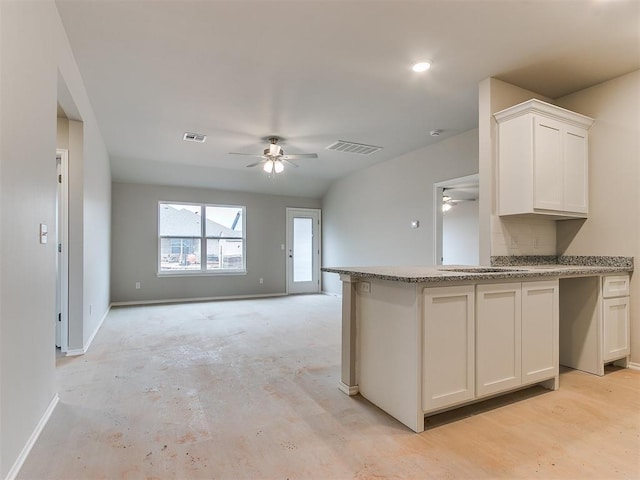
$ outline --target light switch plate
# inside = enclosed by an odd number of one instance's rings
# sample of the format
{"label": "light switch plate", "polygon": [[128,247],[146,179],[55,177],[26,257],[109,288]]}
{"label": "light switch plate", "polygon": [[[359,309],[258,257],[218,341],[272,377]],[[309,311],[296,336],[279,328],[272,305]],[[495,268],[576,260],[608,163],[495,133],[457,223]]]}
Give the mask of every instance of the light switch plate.
{"label": "light switch plate", "polygon": [[40,224],[40,243],[42,244],[46,244],[47,242],[48,230],[48,226],[45,224]]}

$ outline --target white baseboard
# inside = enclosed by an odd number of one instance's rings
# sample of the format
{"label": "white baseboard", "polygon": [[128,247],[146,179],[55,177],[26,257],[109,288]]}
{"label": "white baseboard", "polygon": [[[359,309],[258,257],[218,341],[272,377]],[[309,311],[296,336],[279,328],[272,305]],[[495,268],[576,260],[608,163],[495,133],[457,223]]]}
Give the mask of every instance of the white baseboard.
{"label": "white baseboard", "polygon": [[86,354],[99,330],[100,330],[106,318],[110,311],[112,305],[110,304],[101,319],[97,326],[92,333],[88,340],[81,349],[72,349],[68,350],[65,354],[67,356],[77,356]]}
{"label": "white baseboard", "polygon": [[7,474],[4,480],[14,480],[17,476],[39,436],[46,425],[54,410],[59,401],[59,395],[56,393],[32,433],[13,465]]}
{"label": "white baseboard", "polygon": [[65,355],[70,357],[71,356],[76,356],[83,355],[86,353],[84,349],[84,348],[80,349],[71,349],[66,351]]}
{"label": "white baseboard", "polygon": [[111,308],[111,304],[110,304],[101,319],[97,326],[92,333],[90,337],[86,343],[83,348],[84,353],[86,353],[89,349],[94,339],[98,332],[101,328],[106,318],[109,313]]}
{"label": "white baseboard", "polygon": [[628,368],[633,370],[637,370],[640,371],[640,363],[630,362],[628,364]]}
{"label": "white baseboard", "polygon": [[336,298],[341,298],[342,296],[341,294],[325,291],[321,291],[321,294],[329,296],[338,297]]}
{"label": "white baseboard", "polygon": [[287,296],[287,293],[272,293],[268,294],[260,294],[238,295],[224,296],[208,297],[186,298],[152,300],[117,302],[112,302],[111,306],[115,307],[124,306],[138,306],[159,304],[178,303],[183,303],[202,302],[224,300],[231,300],[254,299],[276,297]]}
{"label": "white baseboard", "polygon": [[359,388],[357,385],[353,386],[349,386],[347,385],[342,382],[340,382],[338,387],[340,391],[350,396],[353,396],[359,393]]}

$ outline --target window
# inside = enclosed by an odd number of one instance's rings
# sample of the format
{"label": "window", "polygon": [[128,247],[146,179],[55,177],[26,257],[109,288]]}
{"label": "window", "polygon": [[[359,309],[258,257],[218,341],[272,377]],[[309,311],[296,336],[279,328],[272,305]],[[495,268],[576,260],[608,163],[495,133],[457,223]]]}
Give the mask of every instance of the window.
{"label": "window", "polygon": [[235,206],[196,204],[187,204],[159,202],[159,273],[245,273],[245,243],[244,229],[245,206]]}

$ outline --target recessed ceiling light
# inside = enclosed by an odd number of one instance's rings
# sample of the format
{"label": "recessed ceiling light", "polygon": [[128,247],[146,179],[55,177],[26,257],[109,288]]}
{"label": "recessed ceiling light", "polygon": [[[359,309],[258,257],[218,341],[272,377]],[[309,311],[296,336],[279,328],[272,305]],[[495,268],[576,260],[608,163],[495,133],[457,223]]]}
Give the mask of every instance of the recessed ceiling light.
{"label": "recessed ceiling light", "polygon": [[441,135],[442,131],[443,130],[431,130],[430,133],[431,136],[436,137]]}
{"label": "recessed ceiling light", "polygon": [[429,62],[423,61],[425,62],[421,62],[415,63],[412,67],[413,71],[418,73],[426,71],[430,68],[431,64]]}

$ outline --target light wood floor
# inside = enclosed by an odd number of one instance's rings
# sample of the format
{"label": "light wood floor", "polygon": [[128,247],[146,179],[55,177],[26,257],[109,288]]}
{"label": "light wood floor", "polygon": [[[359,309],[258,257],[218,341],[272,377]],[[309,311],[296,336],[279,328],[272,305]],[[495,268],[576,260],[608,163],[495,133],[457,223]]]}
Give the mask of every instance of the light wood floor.
{"label": "light wood floor", "polygon": [[551,392],[535,387],[511,396],[427,419],[427,431],[417,435],[359,396],[349,398],[338,390],[340,349],[340,302],[334,297],[317,295],[258,300],[112,309],[88,354],[81,357],[58,358],[60,403],[19,474],[19,479],[308,479],[464,479],[554,479],[640,479],[640,372],[611,368],[603,378],[572,370],[562,372],[559,391]]}

